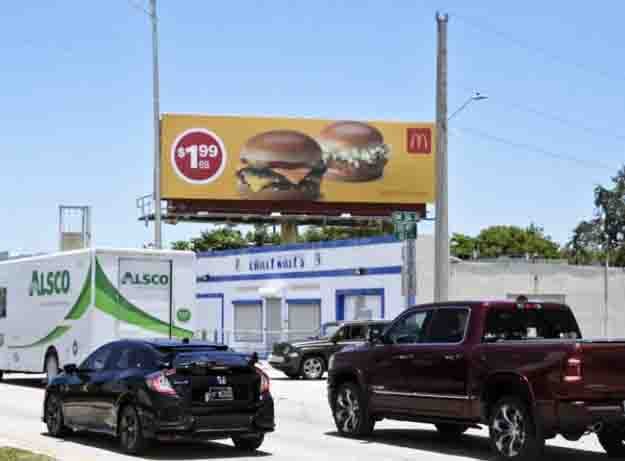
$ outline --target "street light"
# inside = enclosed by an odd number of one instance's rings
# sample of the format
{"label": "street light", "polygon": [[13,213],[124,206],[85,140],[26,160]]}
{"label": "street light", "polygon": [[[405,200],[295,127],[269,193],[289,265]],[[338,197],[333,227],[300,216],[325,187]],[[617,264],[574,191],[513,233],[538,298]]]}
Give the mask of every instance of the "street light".
{"label": "street light", "polygon": [[443,79],[444,83],[439,83],[437,99],[441,101],[436,105],[441,105],[437,110],[437,129],[440,130],[439,137],[439,143],[436,174],[437,186],[435,232],[435,280],[434,295],[435,301],[447,301],[449,296],[449,260],[450,256],[449,245],[448,214],[448,168],[447,145],[447,122],[453,118],[473,102],[488,99],[486,95],[476,91],[458,108],[446,119],[446,33],[446,17],[439,19],[439,35],[442,24],[444,50],[439,50],[439,56],[442,56],[438,77],[439,82]]}
{"label": "street light", "polygon": [[488,96],[476,91],[457,109],[448,117],[448,121],[450,120],[467,107],[471,102],[475,101],[479,101],[488,99]]}

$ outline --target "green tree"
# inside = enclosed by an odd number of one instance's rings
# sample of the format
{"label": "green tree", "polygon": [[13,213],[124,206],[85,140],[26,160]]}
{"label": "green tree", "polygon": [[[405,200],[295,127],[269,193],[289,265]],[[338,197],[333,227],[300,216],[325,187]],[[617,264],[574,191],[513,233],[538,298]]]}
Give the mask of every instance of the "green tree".
{"label": "green tree", "polygon": [[364,238],[383,235],[387,232],[380,226],[372,226],[368,225],[366,226],[310,226],[300,235],[299,240],[302,242],[313,242],[337,240],[347,239]]}
{"label": "green tree", "polygon": [[178,241],[175,241],[171,243],[171,248],[174,250],[180,250],[185,251],[192,250],[192,247],[191,242],[182,240]]}
{"label": "green tree", "polygon": [[569,255],[569,261],[575,264],[586,264],[605,261],[606,252],[609,252],[610,265],[625,267],[625,168],[623,166],[611,180],[611,185],[607,187],[599,185],[594,188],[594,218],[580,222],[573,231],[572,239],[568,242],[567,247]]}
{"label": "green tree", "polygon": [[571,239],[566,245],[564,250],[564,254],[571,264],[582,265],[589,265],[600,262],[604,258],[604,253],[601,244],[602,239],[601,232],[601,223],[596,219],[587,221],[585,220],[580,222],[573,231],[573,235]]}
{"label": "green tree", "polygon": [[234,249],[247,247],[248,243],[239,231],[229,226],[202,231],[199,237],[192,238],[188,241],[177,241],[172,243],[172,249],[185,250],[191,250],[197,252],[216,250]]}
{"label": "green tree", "polygon": [[450,243],[450,251],[453,256],[463,259],[470,259],[474,257],[474,253],[477,248],[477,243],[476,239],[467,235],[458,233],[453,233]]}
{"label": "green tree", "polygon": [[560,252],[559,245],[552,241],[550,237],[545,235],[543,228],[532,224],[526,228],[522,228],[518,226],[501,225],[491,226],[482,230],[476,238],[476,247],[480,257],[484,257],[495,258],[503,256],[514,257],[535,257],[547,259],[554,259],[560,257]]}
{"label": "green tree", "polygon": [[281,239],[279,234],[275,233],[270,233],[267,225],[260,224],[256,224],[253,231],[246,233],[246,239],[249,244],[253,244],[255,246],[276,245],[281,243]]}

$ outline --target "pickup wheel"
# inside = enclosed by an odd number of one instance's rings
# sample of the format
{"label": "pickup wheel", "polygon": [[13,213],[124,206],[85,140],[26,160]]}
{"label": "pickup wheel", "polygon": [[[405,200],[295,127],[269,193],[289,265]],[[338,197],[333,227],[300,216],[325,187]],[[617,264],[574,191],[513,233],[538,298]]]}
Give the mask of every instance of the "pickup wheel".
{"label": "pickup wheel", "polygon": [[369,414],[367,403],[363,396],[360,388],[353,382],[348,382],[341,385],[335,394],[335,398],[333,404],[333,415],[338,432],[343,436],[352,437],[363,437],[371,434],[375,425],[375,421]]}
{"label": "pickup wheel", "polygon": [[542,453],[545,441],[533,421],[527,405],[519,399],[514,397],[504,397],[491,408],[489,422],[490,444],[492,449],[496,454],[498,460],[511,460],[528,461],[538,459]]}
{"label": "pickup wheel", "polygon": [[301,369],[301,374],[305,379],[314,380],[321,379],[325,371],[325,363],[322,357],[316,356],[305,357],[302,362]]}
{"label": "pickup wheel", "polygon": [[446,439],[456,439],[458,438],[467,431],[469,427],[465,425],[449,424],[445,423],[441,423],[435,425],[438,432],[439,432],[440,436]]}
{"label": "pickup wheel", "polygon": [[610,458],[625,458],[625,430],[622,428],[611,426],[607,426],[600,431],[597,436],[602,446]]}

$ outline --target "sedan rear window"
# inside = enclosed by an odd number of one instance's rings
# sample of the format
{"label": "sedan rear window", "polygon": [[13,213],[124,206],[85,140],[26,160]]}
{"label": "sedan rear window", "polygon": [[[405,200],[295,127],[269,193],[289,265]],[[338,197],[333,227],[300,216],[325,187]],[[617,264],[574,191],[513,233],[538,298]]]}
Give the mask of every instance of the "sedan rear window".
{"label": "sedan rear window", "polygon": [[240,367],[249,365],[249,357],[242,355],[234,354],[230,351],[222,349],[197,349],[193,350],[174,350],[170,356],[174,368],[185,368],[193,365],[213,362],[230,366]]}

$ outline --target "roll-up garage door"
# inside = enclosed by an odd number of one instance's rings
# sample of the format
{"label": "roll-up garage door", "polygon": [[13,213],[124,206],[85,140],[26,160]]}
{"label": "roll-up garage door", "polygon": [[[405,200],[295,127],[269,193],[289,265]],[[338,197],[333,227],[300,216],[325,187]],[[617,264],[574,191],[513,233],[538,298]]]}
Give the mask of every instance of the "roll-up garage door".
{"label": "roll-up garage door", "polygon": [[288,317],[289,339],[291,342],[305,339],[314,335],[320,327],[321,321],[321,308],[320,301],[294,301],[288,303]]}
{"label": "roll-up garage door", "polygon": [[244,342],[262,342],[262,303],[246,302],[242,302],[233,304],[234,318],[234,329],[235,341]]}

